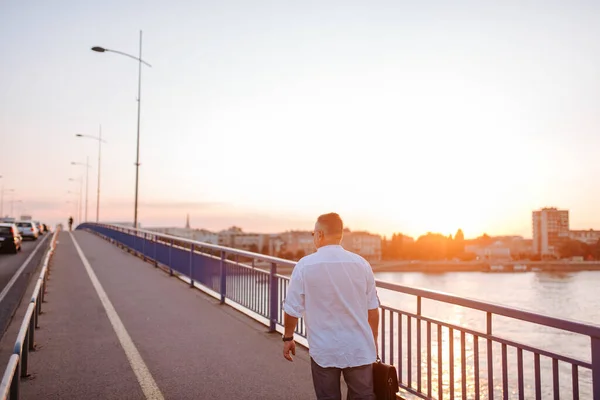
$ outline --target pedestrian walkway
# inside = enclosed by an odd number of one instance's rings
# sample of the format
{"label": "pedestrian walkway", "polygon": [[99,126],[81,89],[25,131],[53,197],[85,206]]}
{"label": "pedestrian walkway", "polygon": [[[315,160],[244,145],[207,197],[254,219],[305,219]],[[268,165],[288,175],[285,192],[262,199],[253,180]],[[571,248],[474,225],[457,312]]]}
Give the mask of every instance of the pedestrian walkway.
{"label": "pedestrian walkway", "polygon": [[308,352],[303,349],[298,350],[294,363],[283,360],[280,334],[268,334],[266,327],[169,275],[92,234],[84,231],[60,233],[42,316],[39,329],[36,333],[37,351],[30,353],[29,370],[33,377],[22,382],[22,398],[31,399],[314,399]]}

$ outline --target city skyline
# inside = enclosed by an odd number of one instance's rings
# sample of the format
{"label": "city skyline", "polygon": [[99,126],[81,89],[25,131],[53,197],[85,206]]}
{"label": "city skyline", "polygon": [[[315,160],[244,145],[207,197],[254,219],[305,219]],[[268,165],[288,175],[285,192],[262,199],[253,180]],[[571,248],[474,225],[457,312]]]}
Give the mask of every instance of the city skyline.
{"label": "city skyline", "polygon": [[[133,221],[137,63],[89,51],[95,45],[137,54],[139,29],[144,30],[144,56],[153,66],[145,71],[141,117],[140,224],[147,226],[178,223],[189,211],[193,222],[216,230],[237,224],[251,230],[310,229],[317,215],[331,211],[340,213],[350,228],[388,235],[398,231],[416,237],[429,231],[453,235],[460,227],[466,236],[516,234],[531,238],[531,211],[553,204],[570,210],[573,229],[600,228],[600,186],[592,184],[600,174],[600,164],[595,161],[600,144],[600,87],[599,4],[587,0],[561,4],[509,1],[496,4],[456,3],[451,9],[439,0],[427,5],[382,1],[370,4],[339,2],[298,6],[263,2],[226,4],[168,3],[150,1],[141,14],[135,6],[114,1],[49,4],[37,2],[2,4],[0,18],[0,49],[5,56],[0,67],[0,142],[6,150],[0,160],[0,185],[15,191],[5,196],[5,211],[14,195],[14,209],[57,224],[75,213],[79,187],[68,180],[81,178],[81,169],[70,165],[90,157],[89,210],[95,210],[96,143],[75,139],[76,134],[95,135],[101,123],[106,144],[103,148],[101,221]],[[32,164],[22,163],[25,148]]]}

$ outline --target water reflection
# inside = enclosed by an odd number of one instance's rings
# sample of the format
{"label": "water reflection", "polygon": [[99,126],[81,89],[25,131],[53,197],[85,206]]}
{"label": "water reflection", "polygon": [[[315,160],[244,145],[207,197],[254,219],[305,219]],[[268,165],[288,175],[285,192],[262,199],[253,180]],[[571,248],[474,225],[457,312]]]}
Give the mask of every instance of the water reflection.
{"label": "water reflection", "polygon": [[[505,274],[467,273],[430,274],[410,273],[396,274],[392,273],[378,274],[377,278],[402,284],[449,292],[460,295],[555,315],[559,317],[593,321],[598,319],[600,300],[592,288],[600,285],[600,273],[547,274],[525,273]],[[462,398],[464,367],[464,384],[467,399],[473,399],[478,391],[481,399],[488,399],[489,369],[493,376],[494,398],[502,398],[503,386],[502,364],[503,356],[502,344],[496,343],[492,345],[492,362],[488,369],[488,341],[482,338],[476,343],[473,335],[467,333],[464,338],[464,364],[463,368],[461,333],[453,329],[452,338],[447,327],[442,328],[440,341],[437,324],[431,324],[431,348],[429,354],[427,344],[427,324],[423,322],[421,328],[421,348],[417,347],[417,323],[411,317],[411,388],[418,388],[418,367],[421,375],[421,392],[426,393],[431,384],[431,397],[447,399]],[[493,333],[498,336],[584,360],[589,360],[589,338],[535,325],[496,316],[493,320]],[[424,316],[485,333],[485,313],[456,306],[423,300],[422,310]],[[402,361],[402,383],[408,386],[408,341],[407,316],[403,317],[403,337],[399,338],[398,316],[395,314],[393,335],[394,349],[394,364],[399,367]],[[518,353],[515,348],[506,346],[508,399],[518,399],[517,380]],[[523,351],[522,358],[525,398],[535,398],[534,371],[534,360],[532,352]],[[399,296],[391,291],[380,290],[381,303],[403,310],[416,311],[416,299],[411,296]],[[552,361],[545,356],[540,359],[542,398],[552,395]],[[560,397],[569,398],[572,392],[570,363],[558,362]],[[591,377],[589,371],[579,368],[580,398],[591,398]],[[442,398],[438,394],[440,368]],[[387,318],[386,334],[389,340],[389,314]],[[398,348],[402,345],[402,360],[398,359]],[[388,362],[391,351],[389,343],[386,347]],[[416,363],[420,352],[421,364]],[[475,379],[478,365],[479,379]],[[428,369],[428,354],[431,358]]]}

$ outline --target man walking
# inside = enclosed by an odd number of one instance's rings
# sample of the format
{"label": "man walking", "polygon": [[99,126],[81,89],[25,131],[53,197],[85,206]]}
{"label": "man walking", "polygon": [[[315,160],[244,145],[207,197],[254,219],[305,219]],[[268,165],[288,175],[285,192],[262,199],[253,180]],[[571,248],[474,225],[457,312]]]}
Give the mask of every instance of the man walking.
{"label": "man walking", "polygon": [[376,343],[379,321],[379,305],[373,273],[370,264],[360,256],[345,250],[341,245],[343,230],[343,223],[338,213],[322,214],[317,220],[313,234],[313,239],[317,252],[302,258],[294,268],[284,305],[284,323],[285,327],[283,356],[291,362],[295,351],[294,332],[299,318],[305,316],[314,387],[318,400],[341,400],[340,377],[342,373],[348,388],[348,398],[356,400],[374,400],[372,363],[376,362],[377,352]]}

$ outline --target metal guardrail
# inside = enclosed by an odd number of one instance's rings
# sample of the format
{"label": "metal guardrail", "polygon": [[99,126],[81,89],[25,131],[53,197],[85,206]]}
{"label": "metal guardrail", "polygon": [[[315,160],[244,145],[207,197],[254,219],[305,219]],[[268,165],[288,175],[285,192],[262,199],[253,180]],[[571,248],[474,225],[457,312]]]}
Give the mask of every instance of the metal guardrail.
{"label": "metal guardrail", "polygon": [[19,392],[20,378],[28,377],[28,364],[29,352],[35,350],[35,329],[39,327],[39,316],[42,312],[42,305],[45,296],[47,281],[50,265],[50,260],[55,250],[57,235],[60,230],[58,227],[53,234],[49,250],[47,251],[40,274],[36,283],[28,306],[20,327],[14,347],[13,352],[10,358],[0,385],[0,400],[17,400],[19,397]]}
{"label": "metal guardrail", "polygon": [[[424,399],[517,399],[534,398],[538,400],[550,394],[556,399],[564,398],[600,400],[600,326],[568,320],[429,290],[419,289],[377,280],[377,287],[399,294],[412,296],[415,300],[416,312],[402,310],[387,304],[380,305],[382,310],[379,345],[381,360],[397,366],[399,385],[405,392]],[[198,282],[223,303],[229,300],[256,314],[258,320],[268,325],[271,332],[283,325],[282,302],[285,298],[290,278],[277,273],[277,266],[293,267],[295,263],[291,261],[145,230],[113,225],[83,224],[77,229],[87,229],[134,253],[157,266],[162,265],[172,274],[177,273],[188,278],[191,286]],[[588,338],[590,361],[559,354],[555,349],[549,350],[502,337],[493,331],[494,322],[498,317],[558,330],[569,340],[574,334]],[[422,299],[439,304],[452,305],[485,313],[485,331],[448,322],[423,312]],[[550,360],[552,367],[543,373],[552,375],[551,389],[542,385],[541,360]],[[533,377],[524,370],[524,353],[533,357]],[[306,331],[303,319],[298,322],[296,334],[306,339]],[[567,367],[570,383],[570,394],[561,389]],[[516,368],[508,359],[509,350],[516,352]],[[257,262],[268,265],[269,269],[256,267]],[[584,371],[587,376],[582,378],[580,371]]]}

